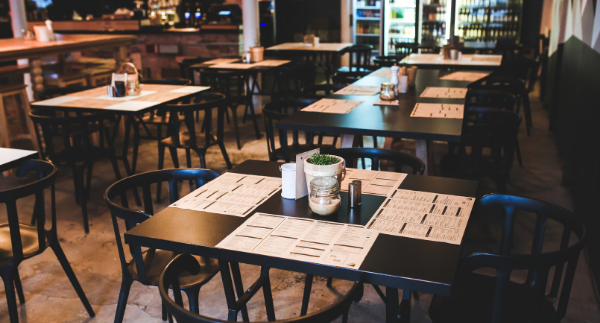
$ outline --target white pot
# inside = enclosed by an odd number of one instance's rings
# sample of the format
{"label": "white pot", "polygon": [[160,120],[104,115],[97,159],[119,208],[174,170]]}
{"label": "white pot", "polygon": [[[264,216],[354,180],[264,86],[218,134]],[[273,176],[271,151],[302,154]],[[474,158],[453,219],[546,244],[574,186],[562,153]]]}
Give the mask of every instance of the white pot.
{"label": "white pot", "polygon": [[312,179],[316,177],[335,176],[341,188],[341,183],[344,178],[346,173],[344,163],[344,159],[338,156],[334,156],[340,159],[340,162],[332,165],[315,165],[308,162],[308,158],[304,159],[304,171],[306,178],[307,188],[310,193],[310,183]]}

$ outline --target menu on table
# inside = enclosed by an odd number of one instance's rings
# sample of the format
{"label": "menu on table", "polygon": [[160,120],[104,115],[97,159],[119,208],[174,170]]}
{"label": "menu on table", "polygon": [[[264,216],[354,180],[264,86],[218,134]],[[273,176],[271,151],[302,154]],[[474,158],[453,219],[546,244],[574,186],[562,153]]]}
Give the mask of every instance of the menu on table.
{"label": "menu on table", "polygon": [[251,63],[220,63],[209,66],[209,68],[213,68],[232,69],[248,69],[256,66],[255,64]]}
{"label": "menu on table", "polygon": [[355,180],[359,180],[362,182],[361,187],[362,194],[366,194],[384,196],[388,196],[388,193],[398,187],[402,182],[406,178],[407,174],[401,173],[382,171],[375,171],[351,168],[346,168],[346,174],[341,184],[340,191],[348,191],[348,184]]}
{"label": "menu on table", "polygon": [[380,70],[379,70],[370,74],[369,76],[384,77],[391,78],[392,74],[392,73],[391,69],[382,69]]}
{"label": "menu on table", "polygon": [[212,65],[217,64],[224,64],[231,63],[241,60],[238,58],[219,58],[207,61],[206,61],[200,64]]}
{"label": "menu on table", "polygon": [[437,87],[436,87],[428,87],[419,95],[424,98],[444,98],[457,99],[461,99],[465,98],[467,93],[468,89],[464,88]]}
{"label": "menu on table", "polygon": [[322,264],[356,269],[360,267],[378,235],[376,231],[366,229],[362,226],[302,218],[298,218],[262,213],[256,213],[247,220],[233,232],[220,242],[216,247],[226,249]]}
{"label": "menu on table", "polygon": [[417,191],[398,189],[393,191],[366,225],[366,229],[388,234],[426,240],[443,242],[460,245],[476,198],[474,198]]}
{"label": "menu on table", "polygon": [[464,115],[464,105],[460,104],[443,104],[421,103],[417,103],[414,108],[410,116],[413,117],[443,118],[463,119]]}
{"label": "menu on table", "polygon": [[376,100],[378,101],[374,101],[373,104],[375,106],[396,106],[400,105],[400,101],[398,100]]}
{"label": "menu on table", "polygon": [[185,209],[238,216],[243,217],[247,216],[257,207],[280,190],[282,185],[281,178],[240,174],[234,173],[226,173],[197,189],[171,205],[169,206]]}
{"label": "menu on table", "polygon": [[364,86],[350,85],[348,86],[343,88],[334,93],[334,94],[341,95],[359,95],[372,96],[378,94],[380,90],[380,88],[376,86]]}
{"label": "menu on table", "polygon": [[456,72],[440,77],[440,80],[444,80],[463,81],[473,82],[481,79],[489,75],[491,73],[475,72]]}
{"label": "menu on table", "polygon": [[302,109],[302,111],[307,112],[319,112],[326,113],[347,114],[364,102],[362,101],[358,101],[335,99],[329,99],[325,98],[327,99],[322,99]]}
{"label": "menu on table", "polygon": [[263,60],[263,61],[255,63],[254,62],[254,66],[278,66],[291,62],[290,60]]}

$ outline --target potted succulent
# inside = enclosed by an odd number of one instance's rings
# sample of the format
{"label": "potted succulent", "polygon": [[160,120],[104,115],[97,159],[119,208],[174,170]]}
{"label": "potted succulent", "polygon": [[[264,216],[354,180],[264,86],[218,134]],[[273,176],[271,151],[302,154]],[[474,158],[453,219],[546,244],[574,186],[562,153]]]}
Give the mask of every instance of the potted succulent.
{"label": "potted succulent", "polygon": [[304,160],[304,169],[308,191],[310,191],[310,183],[314,177],[320,177],[335,176],[341,188],[341,182],[345,175],[344,159],[338,156],[317,153]]}

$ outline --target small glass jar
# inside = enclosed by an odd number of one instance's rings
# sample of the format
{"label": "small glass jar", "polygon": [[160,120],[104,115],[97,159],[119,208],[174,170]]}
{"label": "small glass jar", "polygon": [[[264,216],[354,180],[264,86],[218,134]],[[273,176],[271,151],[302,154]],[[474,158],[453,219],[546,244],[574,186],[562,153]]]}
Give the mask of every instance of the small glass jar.
{"label": "small glass jar", "polygon": [[341,203],[340,187],[337,179],[333,176],[329,176],[325,177],[315,177],[310,183],[310,187],[309,206],[314,213],[324,216],[327,216],[335,213],[339,210]]}

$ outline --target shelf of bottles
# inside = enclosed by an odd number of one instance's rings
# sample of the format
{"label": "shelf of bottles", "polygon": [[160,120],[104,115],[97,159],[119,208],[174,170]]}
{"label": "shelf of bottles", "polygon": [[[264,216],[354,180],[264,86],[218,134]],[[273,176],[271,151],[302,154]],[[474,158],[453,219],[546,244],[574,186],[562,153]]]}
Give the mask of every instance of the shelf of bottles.
{"label": "shelf of bottles", "polygon": [[353,43],[359,45],[372,45],[374,52],[379,52],[380,21],[381,19],[381,0],[355,0],[353,8],[354,8],[353,23],[354,28],[353,33]]}
{"label": "shelf of bottles", "polygon": [[415,43],[416,4],[416,0],[385,0],[384,26],[385,32],[383,40],[384,55],[394,55],[398,44],[403,43]]}
{"label": "shelf of bottles", "polygon": [[440,44],[444,42],[448,37],[447,33],[448,31],[446,27],[449,25],[449,18],[447,14],[450,10],[448,7],[449,3],[449,0],[422,0],[422,20],[420,36],[421,34],[421,44],[428,43],[435,43]]}
{"label": "shelf of bottles", "polygon": [[477,43],[483,45],[494,45],[498,43],[509,44],[516,44],[519,42],[520,34],[522,7],[522,0],[457,0],[456,21],[457,21],[455,35],[462,37],[465,42]]}

